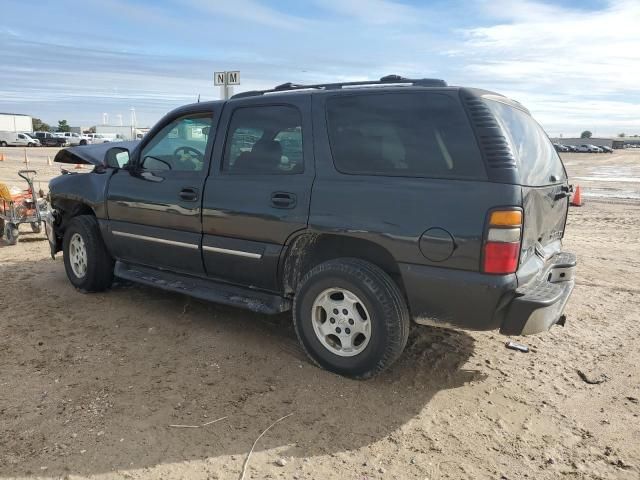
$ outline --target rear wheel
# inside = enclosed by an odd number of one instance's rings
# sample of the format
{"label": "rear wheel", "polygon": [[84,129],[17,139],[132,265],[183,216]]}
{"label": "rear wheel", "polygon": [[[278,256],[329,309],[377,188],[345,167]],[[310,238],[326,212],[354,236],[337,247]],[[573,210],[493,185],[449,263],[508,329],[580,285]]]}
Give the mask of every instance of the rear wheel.
{"label": "rear wheel", "polygon": [[111,286],[113,279],[114,262],[107,251],[101,236],[95,217],[88,215],[82,215],[72,219],[64,234],[63,245],[63,250],[65,269],[70,282],[78,289],[84,292],[97,292],[106,290]]}
{"label": "rear wheel", "polygon": [[344,376],[360,379],[372,377],[391,365],[401,354],[406,344],[409,331],[409,313],[403,297],[398,287],[386,273],[373,264],[355,258],[342,258],[320,264],[307,273],[303,279],[294,301],[294,323],[297,335],[308,356],[319,366]]}
{"label": "rear wheel", "polygon": [[0,141],[0,147],[7,147],[8,143],[7,145],[7,142],[4,141]]}

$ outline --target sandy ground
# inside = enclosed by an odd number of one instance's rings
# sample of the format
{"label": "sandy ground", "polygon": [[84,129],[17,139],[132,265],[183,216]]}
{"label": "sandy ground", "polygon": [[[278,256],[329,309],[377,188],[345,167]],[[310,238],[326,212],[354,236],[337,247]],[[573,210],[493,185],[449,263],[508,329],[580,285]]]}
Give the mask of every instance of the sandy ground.
{"label": "sandy ground", "polygon": [[[640,212],[639,150],[605,155],[565,155],[567,167],[575,182],[585,186],[586,205],[570,211],[565,246],[579,258],[578,283],[566,309],[568,323],[545,334],[523,339],[532,349],[526,354],[504,349],[505,338],[495,333],[464,332],[416,327],[401,361],[380,377],[364,382],[346,380],[312,366],[299,349],[288,316],[266,317],[140,286],[118,284],[108,293],[87,295],[76,292],[67,281],[60,256],[51,261],[44,236],[24,232],[17,247],[0,246],[0,478],[238,479],[247,453],[257,436],[275,420],[292,413],[260,439],[248,466],[247,478],[326,479],[560,479],[639,479],[640,470]],[[8,159],[0,164],[0,181],[13,180],[24,152],[5,148]],[[46,166],[47,149],[30,149],[29,155],[44,180],[59,169]],[[172,428],[172,424],[200,425],[223,417],[227,418],[200,428]],[[604,383],[587,384],[577,372]]]}

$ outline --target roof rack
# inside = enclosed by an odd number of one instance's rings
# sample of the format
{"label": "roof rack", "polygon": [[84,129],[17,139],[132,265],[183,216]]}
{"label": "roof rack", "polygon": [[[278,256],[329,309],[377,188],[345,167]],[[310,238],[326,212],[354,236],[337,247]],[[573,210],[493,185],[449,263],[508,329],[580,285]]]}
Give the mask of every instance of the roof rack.
{"label": "roof rack", "polygon": [[347,82],[320,84],[302,85],[289,82],[277,86],[272,89],[241,92],[230,98],[239,98],[263,95],[269,93],[310,89],[319,90],[328,90],[341,89],[345,87],[349,87],[373,85],[404,84],[409,84],[414,86],[433,87],[446,87],[447,83],[443,80],[439,79],[430,79],[426,78],[420,79],[411,79],[395,75],[388,75],[381,78],[377,81],[367,81]]}

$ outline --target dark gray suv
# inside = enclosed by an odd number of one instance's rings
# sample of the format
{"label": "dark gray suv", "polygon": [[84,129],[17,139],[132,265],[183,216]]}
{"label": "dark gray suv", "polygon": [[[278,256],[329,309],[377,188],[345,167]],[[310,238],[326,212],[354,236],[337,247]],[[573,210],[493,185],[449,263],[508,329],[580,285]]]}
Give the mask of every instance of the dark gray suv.
{"label": "dark gray suv", "polygon": [[76,288],[89,292],[106,290],[117,277],[263,313],[292,311],[296,332],[310,359],[325,368],[353,378],[368,378],[394,363],[405,347],[411,322],[476,330],[498,330],[509,335],[537,334],[565,320],[562,312],[574,285],[575,255],[561,251],[570,189],[562,162],[544,132],[522,105],[501,95],[482,90],[447,86],[444,81],[388,76],[379,81],[314,85],[285,84],[271,90],[242,93],[227,101],[200,103],[179,108],[163,118],[141,142],[115,146],[99,145],[62,150],[55,160],[64,163],[89,163],[96,166],[91,173],[62,175],[50,182],[51,215],[46,224],[53,254],[63,250],[67,277]]}

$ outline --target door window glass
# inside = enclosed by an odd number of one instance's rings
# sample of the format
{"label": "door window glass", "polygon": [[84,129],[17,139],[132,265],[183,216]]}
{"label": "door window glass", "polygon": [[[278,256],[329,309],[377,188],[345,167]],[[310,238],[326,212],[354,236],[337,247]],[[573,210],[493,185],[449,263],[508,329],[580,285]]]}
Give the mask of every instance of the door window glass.
{"label": "door window glass", "polygon": [[241,107],[234,112],[230,123],[223,163],[223,170],[231,173],[248,174],[290,174],[301,173],[304,169],[302,144],[303,140],[301,116],[296,108],[287,106]]}
{"label": "door window glass", "polygon": [[212,117],[208,115],[187,116],[176,119],[160,131],[144,148],[141,153],[140,160],[141,167],[146,170],[161,171],[202,171],[204,167],[206,149],[211,133]]}

